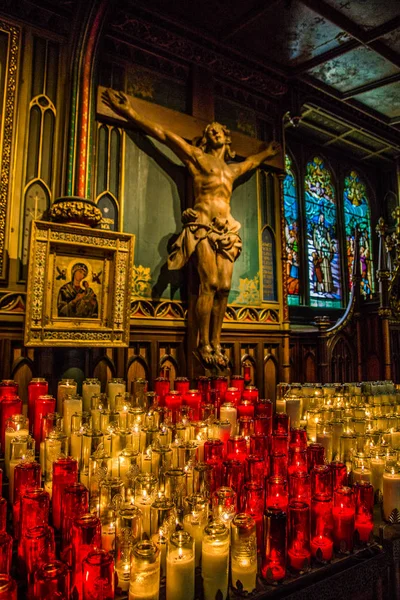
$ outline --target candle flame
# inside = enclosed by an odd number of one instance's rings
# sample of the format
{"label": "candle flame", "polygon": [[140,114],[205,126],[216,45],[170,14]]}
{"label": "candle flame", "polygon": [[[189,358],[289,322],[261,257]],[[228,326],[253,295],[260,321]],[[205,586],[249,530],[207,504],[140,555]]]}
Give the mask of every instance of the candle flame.
{"label": "candle flame", "polygon": [[183,555],[183,552],[181,547],[179,547],[178,551],[178,555],[179,559],[182,559]]}

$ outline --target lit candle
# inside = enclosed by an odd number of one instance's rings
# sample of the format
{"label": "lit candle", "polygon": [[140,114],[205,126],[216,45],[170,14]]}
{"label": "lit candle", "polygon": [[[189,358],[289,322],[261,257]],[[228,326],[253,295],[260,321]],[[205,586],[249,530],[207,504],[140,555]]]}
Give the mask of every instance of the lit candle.
{"label": "lit candle", "polygon": [[166,600],[193,600],[195,589],[195,556],[194,541],[187,531],[179,531],[172,534],[169,540],[167,550],[166,571],[167,575],[166,580]]}
{"label": "lit candle", "polygon": [[64,399],[63,406],[63,423],[64,431],[67,436],[71,436],[71,420],[74,413],[82,412],[82,399],[78,396],[69,396]]}
{"label": "lit candle", "polygon": [[242,584],[242,591],[252,592],[256,588],[257,565],[257,552],[256,529],[255,520],[249,515],[239,513],[233,519],[231,525],[231,583],[234,588],[238,588],[238,581]]}
{"label": "lit candle", "polygon": [[167,538],[164,534],[163,530],[160,528],[158,533],[153,534],[152,541],[156,544],[160,551],[160,562],[161,576],[166,576],[166,558]]}
{"label": "lit candle", "polygon": [[371,478],[371,471],[369,468],[362,464],[361,466],[356,468],[352,470],[352,477],[353,485],[357,482],[361,481],[365,481],[370,482]]}
{"label": "lit candle", "polygon": [[[129,590],[129,600],[159,600],[160,568],[160,553],[158,547],[152,541],[144,540],[138,542],[134,547],[132,552],[131,567],[131,576]],[[181,600],[186,596],[182,595],[180,599]]]}
{"label": "lit candle", "polygon": [[124,380],[120,378],[114,378],[109,381],[107,387],[107,393],[109,404],[110,411],[115,409],[115,396],[118,394],[124,394],[126,390],[126,385]]}
{"label": "lit candle", "polygon": [[384,453],[376,453],[371,456],[370,463],[371,476],[370,481],[376,493],[378,490],[382,495],[383,491],[383,476],[385,469],[385,464]]}
{"label": "lit candle", "polygon": [[331,432],[327,426],[322,426],[325,424],[317,424],[320,426],[317,426],[316,441],[317,443],[322,445],[325,449],[325,457],[327,462],[331,462],[333,454],[333,437]]}
{"label": "lit candle", "polygon": [[383,515],[385,520],[389,520],[392,511],[396,509],[400,512],[400,474],[397,466],[388,466],[383,474]]}
{"label": "lit candle", "polygon": [[63,415],[63,404],[66,397],[76,394],[77,390],[77,386],[76,382],[72,379],[63,379],[58,383],[57,396],[57,412]]}
{"label": "lit candle", "polygon": [[217,522],[213,522],[204,529],[204,535],[202,545],[202,572],[204,595],[204,600],[215,600],[218,592],[221,591],[223,600],[227,597],[228,589],[229,555],[229,530],[224,524]]}
{"label": "lit candle", "polygon": [[87,379],[83,381],[82,388],[82,395],[83,411],[91,411],[91,399],[93,395],[100,394],[101,388],[99,379],[94,378],[92,379]]}

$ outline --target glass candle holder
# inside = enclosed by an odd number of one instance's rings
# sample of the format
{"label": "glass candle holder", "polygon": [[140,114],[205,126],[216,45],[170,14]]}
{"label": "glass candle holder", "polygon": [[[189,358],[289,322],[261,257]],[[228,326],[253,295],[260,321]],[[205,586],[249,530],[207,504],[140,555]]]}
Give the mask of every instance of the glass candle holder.
{"label": "glass candle holder", "polygon": [[183,469],[177,468],[167,470],[165,474],[165,496],[173,501],[176,505],[179,510],[182,505],[183,498],[186,494],[185,477],[185,473]]}
{"label": "glass candle holder", "polygon": [[197,421],[200,419],[201,408],[202,398],[201,391],[193,389],[189,390],[189,388],[183,395],[185,405],[189,407],[191,411],[192,420]]}
{"label": "glass candle holder", "polygon": [[256,585],[257,565],[257,554],[256,525],[254,519],[248,514],[238,513],[231,522],[231,585],[235,588],[240,588],[244,591],[251,592],[255,589]]}
{"label": "glass candle holder", "polygon": [[355,448],[356,439],[355,435],[351,433],[345,433],[340,436],[340,461],[346,464],[348,474],[351,470],[351,466],[353,457],[356,447]]}
{"label": "glass candle holder", "polygon": [[0,600],[17,600],[17,584],[13,578],[6,574],[0,574]]}
{"label": "glass candle holder", "polygon": [[302,399],[298,397],[287,397],[286,400],[285,412],[288,415],[291,426],[295,428],[300,427],[300,425],[302,414]]}
{"label": "glass candle holder", "polygon": [[262,414],[254,417],[254,434],[258,435],[271,436],[272,434],[272,417],[268,416],[264,414]]}
{"label": "glass candle holder", "polygon": [[8,533],[4,532],[0,532],[0,573],[10,574],[11,564],[12,566],[12,553],[13,539]]}
{"label": "glass candle holder", "polygon": [[81,483],[76,482],[64,487],[61,498],[61,515],[62,545],[64,549],[70,544],[72,527],[74,520],[89,511],[89,493],[86,487]]}
{"label": "glass candle holder", "polygon": [[396,509],[400,512],[400,471],[398,465],[392,464],[388,464],[385,469],[382,476],[383,490],[383,516],[386,521],[388,521],[393,511]]}
{"label": "glass candle holder", "polygon": [[273,421],[273,429],[274,433],[281,434],[288,434],[290,429],[290,422],[289,417],[287,413],[282,413],[278,412],[274,414]]}
{"label": "glass candle holder", "polygon": [[332,469],[330,465],[315,465],[311,471],[311,495],[313,496],[316,494],[326,494],[332,497],[333,495],[333,486]]}
{"label": "glass candle holder", "polygon": [[77,383],[72,379],[65,378],[59,381],[57,391],[57,411],[59,414],[63,414],[63,405],[65,398],[72,395],[76,395],[77,391]]}
{"label": "glass candle holder", "polygon": [[[61,456],[68,456],[69,440],[67,436],[62,432],[57,430],[54,430],[50,432],[45,440],[45,465],[44,476],[46,484],[52,483],[53,471],[53,462]],[[50,485],[45,485],[51,493],[52,486]]]}
{"label": "glass candle holder", "polygon": [[233,404],[235,407],[239,403],[241,396],[241,391],[236,387],[231,386],[233,387],[228,387],[225,394],[225,402],[229,402]]}
{"label": "glass candle holder", "polygon": [[347,471],[346,466],[343,462],[337,461],[332,461],[330,465],[332,472],[332,479],[333,491],[340,487],[347,485]]}
{"label": "glass candle holder", "polygon": [[18,551],[18,556],[20,564],[28,579],[28,588],[33,587],[33,576],[38,567],[54,559],[55,553],[54,530],[46,524],[24,531],[19,542]]}
{"label": "glass candle holder", "polygon": [[246,480],[251,482],[256,483],[264,487],[264,482],[266,474],[266,462],[263,456],[253,455],[249,455],[246,459],[245,468]]}
{"label": "glass candle holder", "polygon": [[263,542],[263,523],[264,501],[264,484],[260,485],[253,481],[246,483],[243,489],[242,511],[247,514],[253,517],[256,525],[257,545],[258,552],[261,553]]}
{"label": "glass candle holder", "polygon": [[223,462],[223,474],[222,483],[224,487],[228,487],[233,489],[237,494],[239,494],[245,479],[245,465],[243,462],[236,460],[228,460]]}
{"label": "glass candle holder", "polygon": [[158,532],[161,528],[166,534],[170,528],[175,525],[176,519],[176,505],[172,500],[161,495],[155,499],[150,508],[150,533],[151,535]]}
{"label": "glass candle holder", "polygon": [[262,558],[262,563],[261,572],[264,579],[271,583],[283,580],[286,574],[286,539],[287,521],[286,513],[278,508],[267,508],[264,514],[264,527],[265,537],[264,550]]}
{"label": "glass candle holder", "polygon": [[101,392],[101,386],[100,381],[96,378],[92,378],[88,379],[85,379],[82,384],[82,403],[84,411],[91,411],[91,399],[93,395],[99,395]]}
{"label": "glass candle holder", "polygon": [[182,405],[183,397],[178,391],[172,390],[165,395],[165,405],[169,413],[171,421],[174,424],[179,421],[179,417],[180,409]]}
{"label": "glass candle holder", "polygon": [[142,524],[143,532],[150,536],[151,524],[150,526],[151,505],[154,501],[156,497],[158,489],[158,481],[154,474],[148,473],[140,474],[136,477],[134,485],[134,503],[142,511]]}
{"label": "glass candle holder", "polygon": [[211,378],[211,390],[215,389],[219,394],[222,403],[224,402],[227,389],[228,389],[228,378],[224,376],[216,376],[218,377]]}
{"label": "glass candle holder", "polygon": [[210,496],[211,484],[211,480],[212,466],[208,464],[199,462],[194,466],[193,475],[193,492],[202,495],[208,499]]}
{"label": "glass candle holder", "polygon": [[307,451],[303,449],[295,447],[289,448],[288,465],[288,475],[293,473],[306,472],[308,471],[307,466],[308,461],[307,458]]}
{"label": "glass candle holder", "polygon": [[325,457],[327,462],[331,462],[333,458],[333,438],[332,427],[330,423],[324,422],[318,422],[316,429],[316,443],[319,444],[325,448]]}
{"label": "glass candle holder", "polygon": [[238,436],[245,437],[247,446],[249,446],[249,442],[250,436],[254,434],[254,419],[248,416],[243,416],[238,418],[237,425],[237,432]]}
{"label": "glass candle holder", "polygon": [[118,503],[123,503],[125,498],[125,490],[124,483],[121,478],[116,477],[112,477],[104,480],[100,484],[100,497],[99,516],[101,517],[103,513],[107,511],[109,507],[114,505],[118,509]]}
{"label": "glass candle holder", "polygon": [[332,529],[333,525],[332,516],[332,499],[331,495],[323,493],[318,493],[313,496],[311,503],[311,555],[320,562],[331,561],[333,553],[333,538]]}
{"label": "glass candle holder", "polygon": [[114,581],[114,560],[110,553],[102,549],[98,549],[89,553],[83,561],[82,565],[83,577],[83,600],[114,600],[114,594],[115,590]]}
{"label": "glass candle holder", "polygon": [[195,542],[195,566],[199,566],[200,562],[204,527],[206,526],[208,519],[208,501],[202,496],[194,493],[193,495],[186,497],[184,501],[184,509],[183,526],[185,530],[191,535]]}
{"label": "glass candle holder", "polygon": [[41,482],[41,469],[39,463],[32,461],[24,461],[16,465],[14,472],[14,492],[13,515],[14,536],[19,540],[20,534],[20,530],[19,526],[20,522],[20,509],[21,505],[20,498],[30,488],[40,488]]}
{"label": "glass candle holder", "polygon": [[63,406],[63,421],[64,433],[69,437],[71,434],[71,424],[72,416],[76,413],[82,413],[82,398],[77,395],[72,395],[64,399]]}
{"label": "glass candle holder", "polygon": [[20,398],[16,397],[4,397],[0,403],[0,431],[1,451],[4,456],[5,442],[5,438],[6,422],[14,415],[22,413],[22,402]]}
{"label": "glass candle holder", "polygon": [[228,420],[231,424],[231,435],[236,435],[237,417],[237,409],[232,402],[225,402],[220,409],[220,420]]}
{"label": "glass candle holder", "polygon": [[237,406],[237,414],[238,418],[243,417],[249,417],[253,419],[254,418],[255,408],[253,402],[250,400],[242,399]]}
{"label": "glass candle holder", "polygon": [[7,500],[4,498],[0,498],[0,532],[6,532],[7,522]]}
{"label": "glass candle holder", "polygon": [[288,456],[288,441],[289,441],[287,433],[274,433],[271,437],[271,453],[282,453]]}
{"label": "glass candle holder", "polygon": [[335,550],[339,552],[351,552],[353,549],[353,541],[355,525],[355,512],[354,495],[351,488],[343,486],[338,488],[334,492],[334,503],[332,512],[334,525],[333,534]]}
{"label": "glass candle holder", "polygon": [[118,393],[123,394],[126,392],[126,382],[121,378],[113,378],[107,382],[107,394],[109,406],[110,410],[115,411],[115,397]]}
{"label": "glass candle holder", "polygon": [[287,481],[284,477],[276,476],[272,476],[268,479],[267,484],[266,508],[272,508],[279,509],[285,511],[287,510],[288,502],[288,498]]}
{"label": "glass candle holder", "polygon": [[309,504],[311,499],[311,479],[310,475],[306,472],[302,471],[294,471],[289,474],[289,497],[291,502],[293,500],[305,502]]}
{"label": "glass candle holder", "polygon": [[353,486],[353,490],[355,497],[356,508],[355,523],[355,528],[358,533],[360,542],[365,543],[369,542],[373,528],[374,487],[368,482],[362,481],[357,483]]}
{"label": "glass candle holder", "polygon": [[53,396],[49,395],[40,395],[35,401],[33,409],[33,422],[32,426],[33,436],[35,440],[38,447],[42,439],[42,419],[49,414],[54,413],[56,405],[56,400]]}
{"label": "glass candle holder", "polygon": [[287,454],[272,452],[270,458],[270,472],[271,476],[277,476],[286,478],[288,469],[288,458]]}
{"label": "glass candle holder", "polygon": [[65,563],[58,560],[53,560],[44,564],[38,568],[34,575],[34,597],[45,600],[49,600],[52,598],[63,599],[68,599],[70,595],[70,572],[67,565]]}
{"label": "glass candle holder", "polygon": [[187,531],[178,531],[171,535],[168,542],[166,563],[167,583],[166,596],[167,600],[182,600],[182,598],[189,600],[194,600],[195,584],[195,547],[194,540]]}
{"label": "glass candle holder", "polygon": [[135,544],[132,551],[130,572],[131,574],[129,589],[129,600],[159,600],[160,568],[160,551],[156,544],[146,539]]}
{"label": "glass candle holder", "polygon": [[165,398],[166,394],[170,391],[170,382],[168,378],[163,377],[159,377],[154,380],[154,390],[157,395],[159,399],[157,404],[161,407],[165,407]]}
{"label": "glass candle holder", "polygon": [[[255,403],[255,417],[263,415],[272,418],[273,414],[273,404],[271,400],[267,399],[258,399]],[[272,421],[271,424],[271,432],[269,433],[272,433]]]}
{"label": "glass candle holder", "polygon": [[183,395],[187,392],[189,391],[190,386],[190,382],[188,378],[184,377],[176,377],[174,381],[174,389],[179,392]]}
{"label": "glass candle holder", "polygon": [[232,436],[227,441],[227,458],[230,460],[238,460],[244,463],[245,457],[246,459],[248,453],[247,444],[246,440],[244,436]]}
{"label": "glass candle holder", "polygon": [[204,600],[214,600],[220,591],[223,600],[227,599],[228,589],[229,557],[230,543],[229,529],[222,522],[211,522],[204,530],[202,546],[202,572],[204,596]]}
{"label": "glass candle holder", "polygon": [[255,434],[250,437],[250,455],[262,457],[265,461],[265,472],[268,476],[269,466],[269,436],[265,435]]}
{"label": "glass candle holder", "polygon": [[383,493],[383,477],[385,470],[386,463],[385,456],[385,452],[378,448],[374,448],[371,453],[370,464],[371,476],[370,483],[373,485],[375,494],[375,501],[379,500]]}
{"label": "glass candle holder", "polygon": [[50,498],[49,494],[43,488],[28,488],[21,497],[20,520],[20,532],[28,531],[28,530],[48,523],[49,516]]}
{"label": "glass candle holder", "polygon": [[218,521],[221,520],[226,526],[230,523],[234,517],[237,511],[237,497],[236,493],[233,489],[225,487],[221,487],[213,493],[212,500],[212,511],[214,519]]}
{"label": "glass candle holder", "polygon": [[52,508],[53,526],[57,529],[61,529],[61,507],[63,491],[68,486],[77,482],[78,480],[78,464],[76,460],[68,457],[61,457],[53,462],[53,475],[52,498]]}
{"label": "glass candle holder", "polygon": [[310,505],[304,502],[293,501],[289,503],[288,512],[288,566],[293,570],[297,572],[307,570],[309,566],[311,554],[310,543]]}
{"label": "glass candle holder", "polygon": [[204,462],[217,461],[222,462],[224,458],[224,449],[225,451],[224,443],[219,439],[208,439],[204,445]]}
{"label": "glass candle holder", "polygon": [[309,473],[315,465],[321,465],[325,464],[325,447],[318,443],[310,443],[307,449],[307,459],[308,467]]}
{"label": "glass candle holder", "polygon": [[78,592],[82,589],[82,573],[83,561],[89,553],[101,547],[101,524],[100,519],[91,514],[84,514],[74,520],[72,528],[71,538],[72,564],[73,580],[74,584],[77,588]]}

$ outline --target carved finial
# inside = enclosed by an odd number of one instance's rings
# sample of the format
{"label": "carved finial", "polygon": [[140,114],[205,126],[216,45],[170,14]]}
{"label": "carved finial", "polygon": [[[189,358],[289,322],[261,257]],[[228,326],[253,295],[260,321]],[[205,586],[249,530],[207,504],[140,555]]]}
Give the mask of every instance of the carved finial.
{"label": "carved finial", "polygon": [[377,233],[379,237],[383,237],[385,234],[387,230],[387,227],[383,218],[384,217],[380,217],[376,226],[376,233]]}

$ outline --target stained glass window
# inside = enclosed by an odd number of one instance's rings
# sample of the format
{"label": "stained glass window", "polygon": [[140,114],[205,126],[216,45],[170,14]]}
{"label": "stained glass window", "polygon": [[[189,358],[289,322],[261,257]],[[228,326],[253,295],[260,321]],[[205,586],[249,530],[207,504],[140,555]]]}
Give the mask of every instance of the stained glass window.
{"label": "stained glass window", "polygon": [[339,248],[337,237],[337,209],[334,188],[332,184],[330,171],[325,167],[322,157],[316,157],[307,164],[305,180],[305,203],[307,234],[307,246],[309,277],[310,305],[316,307],[340,308],[342,304],[342,293]]}
{"label": "stained glass window", "polygon": [[285,228],[286,252],[287,290],[288,305],[297,305],[300,303],[299,284],[299,206],[296,180],[292,168],[292,162],[289,156],[285,155],[285,162],[286,176],[283,182]]}
{"label": "stained glass window", "polygon": [[366,191],[366,187],[355,171],[353,171],[345,178],[344,187],[344,215],[346,242],[347,262],[348,270],[347,274],[349,279],[349,290],[352,285],[351,278],[354,256],[354,240],[355,228],[358,227],[359,231],[359,241],[361,280],[361,293],[365,298],[369,298],[373,291],[373,282],[372,259],[370,212]]}

